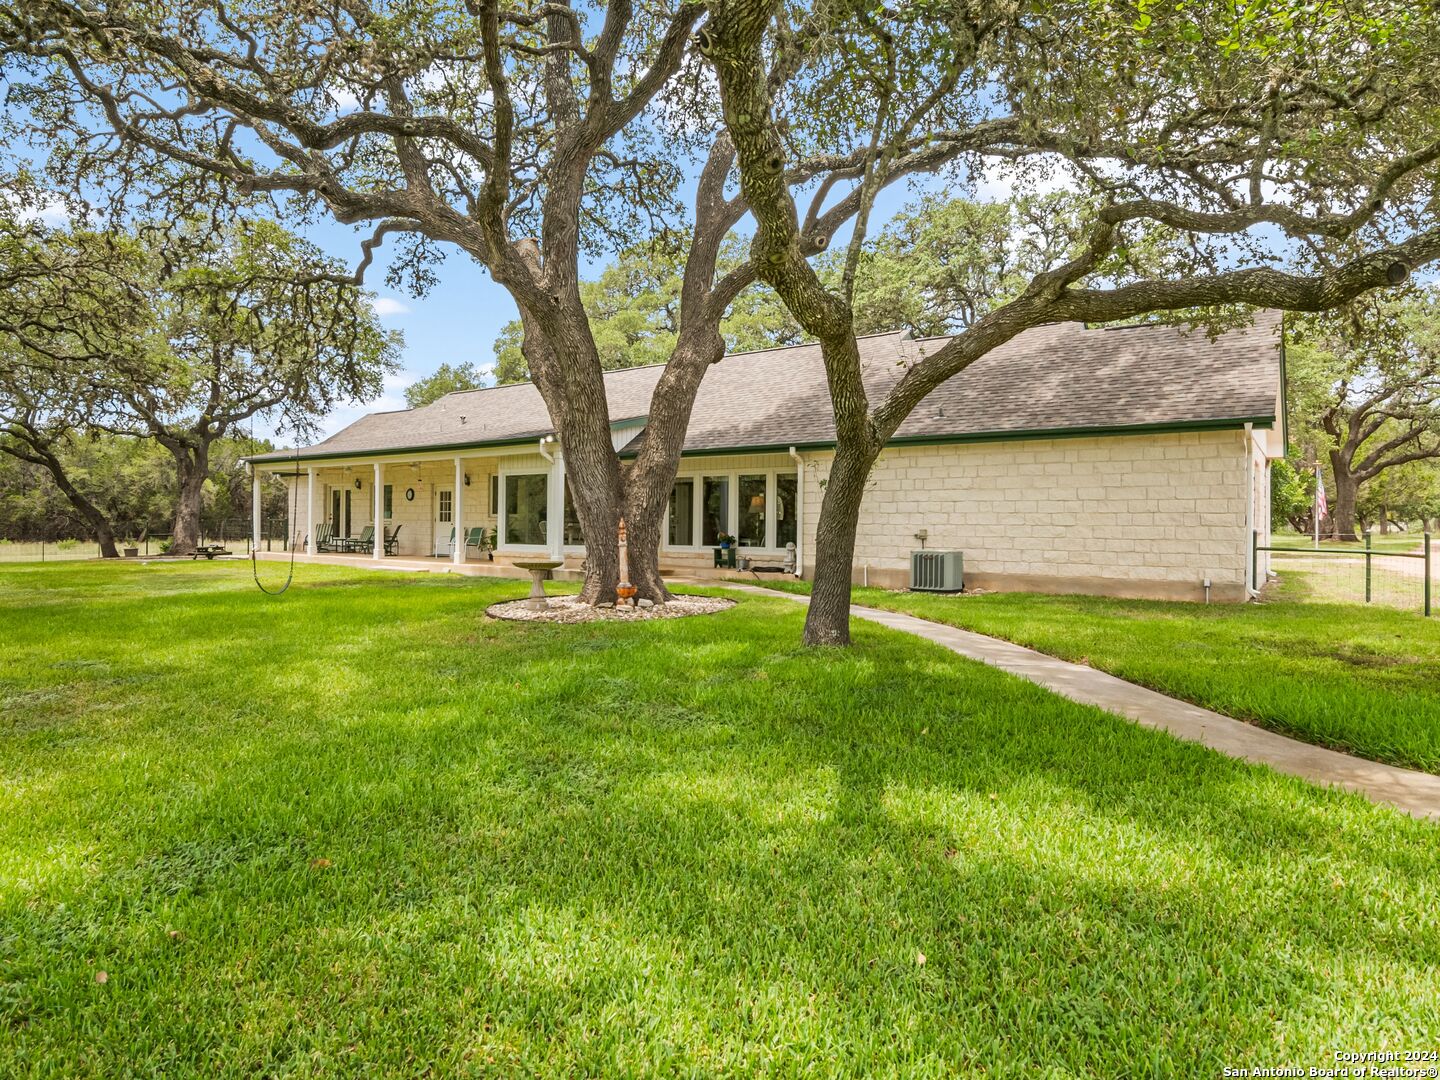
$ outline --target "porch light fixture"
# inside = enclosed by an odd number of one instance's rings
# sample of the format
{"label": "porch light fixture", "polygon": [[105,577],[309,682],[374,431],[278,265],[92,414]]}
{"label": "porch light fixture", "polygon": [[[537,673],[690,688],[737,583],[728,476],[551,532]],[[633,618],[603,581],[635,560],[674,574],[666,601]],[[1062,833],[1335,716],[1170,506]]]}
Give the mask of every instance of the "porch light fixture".
{"label": "porch light fixture", "polygon": [[354,481],[354,486],[356,490],[360,490],[362,487],[362,480],[358,478]]}
{"label": "porch light fixture", "polygon": [[468,473],[464,474],[464,485],[468,487],[471,485],[471,479]]}

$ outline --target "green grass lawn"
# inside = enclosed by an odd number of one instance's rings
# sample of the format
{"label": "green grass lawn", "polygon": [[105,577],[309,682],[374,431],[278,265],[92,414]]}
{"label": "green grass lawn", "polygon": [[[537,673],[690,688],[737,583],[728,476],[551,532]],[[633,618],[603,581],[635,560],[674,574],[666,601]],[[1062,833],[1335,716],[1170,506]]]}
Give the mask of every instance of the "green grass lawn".
{"label": "green grass lawn", "polygon": [[[1440,774],[1440,620],[1386,607],[1304,601],[1313,575],[1287,571],[1285,584],[1270,602],[1242,606],[1009,593],[953,596],[855,588],[855,603],[897,611],[1010,640],[1065,659],[1085,663],[1131,681],[1298,738],[1385,762]],[[808,593],[808,582],[763,582],[790,592]]]}
{"label": "green grass lawn", "polygon": [[641,625],[569,627],[487,622],[485,604],[525,594],[525,583],[302,566],[285,598],[260,596],[242,566],[91,565],[0,568],[0,1076],[658,1075],[772,1074],[1073,1076],[1218,1075],[1223,1065],[1331,1065],[1335,1049],[1428,1049],[1440,1043],[1440,835],[1434,826],[1177,742],[899,634],[862,623],[851,651],[798,649],[801,610],[785,598],[748,598],[722,615]]}

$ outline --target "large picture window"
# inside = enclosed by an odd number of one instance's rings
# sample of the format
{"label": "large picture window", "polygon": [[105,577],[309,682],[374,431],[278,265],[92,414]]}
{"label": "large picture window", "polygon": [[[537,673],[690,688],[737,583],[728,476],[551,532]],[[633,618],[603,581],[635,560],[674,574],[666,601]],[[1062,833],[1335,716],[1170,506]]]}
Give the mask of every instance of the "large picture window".
{"label": "large picture window", "polygon": [[672,492],[670,503],[670,518],[668,543],[673,546],[692,546],[696,543],[694,523],[694,504],[695,480],[690,478],[677,479]]}
{"label": "large picture window", "polygon": [[703,534],[702,543],[707,546],[718,545],[720,533],[729,533],[729,504],[730,478],[725,476],[703,478],[703,503],[702,510]]}
{"label": "large picture window", "polygon": [[547,523],[548,477],[544,474],[507,475],[504,480],[505,516],[505,540],[506,544],[542,546],[547,542]]}
{"label": "large picture window", "polygon": [[764,547],[766,540],[766,508],[767,478],[765,474],[753,475],[742,475],[738,478],[739,516],[737,535],[738,545],[746,547]]}

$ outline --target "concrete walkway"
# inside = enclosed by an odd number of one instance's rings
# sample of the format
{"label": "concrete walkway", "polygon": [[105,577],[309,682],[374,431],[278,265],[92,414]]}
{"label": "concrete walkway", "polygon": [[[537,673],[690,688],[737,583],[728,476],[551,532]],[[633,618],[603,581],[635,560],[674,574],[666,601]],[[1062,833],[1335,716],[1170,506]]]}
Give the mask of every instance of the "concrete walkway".
{"label": "concrete walkway", "polygon": [[[1440,776],[1373,762],[1298,741],[1139,686],[1086,666],[1065,661],[1008,642],[904,614],[852,605],[852,615],[920,637],[1034,683],[1077,702],[1098,707],[1185,740],[1195,742],[1235,758],[1264,765],[1323,786],[1355,791],[1378,803],[1390,805],[1417,818],[1440,820]],[[742,584],[725,586],[754,595],[808,602],[808,597]]]}

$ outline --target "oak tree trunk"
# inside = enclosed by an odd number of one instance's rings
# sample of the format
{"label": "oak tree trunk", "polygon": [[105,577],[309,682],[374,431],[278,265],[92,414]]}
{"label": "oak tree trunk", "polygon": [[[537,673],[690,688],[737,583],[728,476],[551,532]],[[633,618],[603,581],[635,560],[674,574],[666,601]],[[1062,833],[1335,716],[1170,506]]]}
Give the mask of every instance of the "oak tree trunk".
{"label": "oak tree trunk", "polygon": [[1332,451],[1331,458],[1335,489],[1334,505],[1330,509],[1334,536],[1343,541],[1357,541],[1359,537],[1356,525],[1357,520],[1358,482],[1341,456]]}
{"label": "oak tree trunk", "polygon": [[192,554],[200,543],[203,488],[208,472],[208,445],[187,445],[174,441],[167,444],[176,462],[177,474],[177,499],[169,554]]}
{"label": "oak tree trunk", "polygon": [[119,553],[117,547],[113,528],[103,512],[74,486],[56,461],[56,468],[50,470],[51,474],[60,490],[86,523],[100,548],[102,558],[119,558]]}
{"label": "oak tree trunk", "polygon": [[[578,599],[589,604],[615,601],[619,575],[618,531],[620,518],[620,472],[612,440],[603,377],[577,292],[568,297],[570,312],[550,311],[543,320],[519,304],[523,331],[522,349],[533,380],[545,402],[563,447],[566,482],[584,537],[586,550],[585,579]],[[538,252],[527,244],[522,252],[538,264]],[[582,363],[574,358],[588,353],[592,362]]]}
{"label": "oak tree trunk", "polygon": [[849,619],[852,573],[858,519],[868,476],[876,455],[843,444],[838,447],[825,489],[815,540],[814,559],[815,575],[806,620],[803,640],[806,645],[848,645],[850,641]]}
{"label": "oak tree trunk", "polygon": [[13,457],[45,469],[51,476],[57,487],[84,521],[97,542],[103,558],[119,558],[113,527],[103,511],[77,488],[66,473],[62,462],[50,448],[51,444],[28,438],[21,442],[18,437],[14,447],[6,450]]}

